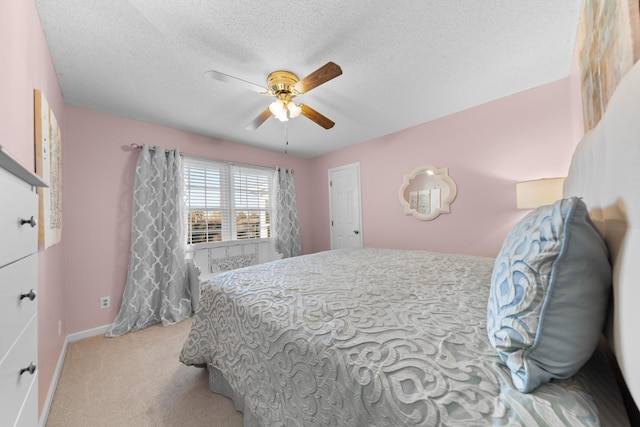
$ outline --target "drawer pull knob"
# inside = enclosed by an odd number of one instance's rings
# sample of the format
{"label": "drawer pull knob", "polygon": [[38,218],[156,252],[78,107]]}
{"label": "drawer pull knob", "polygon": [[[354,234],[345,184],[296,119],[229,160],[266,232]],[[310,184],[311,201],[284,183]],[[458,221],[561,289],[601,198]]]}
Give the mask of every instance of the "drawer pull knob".
{"label": "drawer pull knob", "polygon": [[32,375],[34,374],[36,370],[36,366],[34,362],[31,362],[28,367],[20,369],[20,375],[24,374],[26,372],[30,372],[28,373]]}
{"label": "drawer pull knob", "polygon": [[33,229],[37,224],[37,222],[33,215],[32,217],[31,215],[30,219],[27,219],[21,218],[20,223],[22,225],[29,224]]}
{"label": "drawer pull knob", "polygon": [[36,292],[32,289],[27,293],[21,293],[20,296],[20,300],[27,298],[31,301],[33,301],[36,297]]}

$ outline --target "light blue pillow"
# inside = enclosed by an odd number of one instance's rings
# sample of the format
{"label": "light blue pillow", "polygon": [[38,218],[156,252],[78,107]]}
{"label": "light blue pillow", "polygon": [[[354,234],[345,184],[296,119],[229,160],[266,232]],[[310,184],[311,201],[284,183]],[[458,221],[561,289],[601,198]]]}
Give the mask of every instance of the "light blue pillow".
{"label": "light blue pillow", "polygon": [[598,343],[606,313],[611,285],[611,271],[607,249],[598,231],[590,219],[585,205],[581,199],[573,197],[539,208],[525,216],[509,233],[495,262],[488,305],[487,328],[490,341],[511,372],[514,385],[520,392],[529,392],[553,378],[567,378],[575,374],[590,357]]}

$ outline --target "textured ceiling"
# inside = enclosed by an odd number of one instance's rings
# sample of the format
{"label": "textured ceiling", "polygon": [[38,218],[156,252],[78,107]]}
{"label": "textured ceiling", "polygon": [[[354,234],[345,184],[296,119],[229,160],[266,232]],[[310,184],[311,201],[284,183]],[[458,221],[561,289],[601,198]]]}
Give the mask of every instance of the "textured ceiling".
{"label": "textured ceiling", "polygon": [[272,117],[255,131],[244,129],[273,99],[242,87],[204,77],[207,70],[215,70],[265,87],[269,72],[288,69],[302,78],[331,60],[341,66],[344,74],[296,98],[337,123],[328,131],[302,116],[288,122],[288,154],[309,158],[381,136],[566,77],[570,70],[582,0],[458,0],[400,1],[274,0],[266,2],[227,0],[35,0],[66,103],[72,105],[281,152],[285,149],[285,125]]}

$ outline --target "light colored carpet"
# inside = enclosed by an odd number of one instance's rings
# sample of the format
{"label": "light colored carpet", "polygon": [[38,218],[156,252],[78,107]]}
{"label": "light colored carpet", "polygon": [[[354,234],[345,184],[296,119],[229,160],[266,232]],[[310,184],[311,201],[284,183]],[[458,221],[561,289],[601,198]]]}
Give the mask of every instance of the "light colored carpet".
{"label": "light colored carpet", "polygon": [[47,427],[122,426],[220,426],[229,427],[242,426],[242,414],[236,411],[228,398],[209,391],[206,369],[185,366],[179,362],[178,357],[191,325],[191,318],[179,324],[165,327],[157,325],[115,338],[97,336],[74,342],[69,345],[46,425]]}

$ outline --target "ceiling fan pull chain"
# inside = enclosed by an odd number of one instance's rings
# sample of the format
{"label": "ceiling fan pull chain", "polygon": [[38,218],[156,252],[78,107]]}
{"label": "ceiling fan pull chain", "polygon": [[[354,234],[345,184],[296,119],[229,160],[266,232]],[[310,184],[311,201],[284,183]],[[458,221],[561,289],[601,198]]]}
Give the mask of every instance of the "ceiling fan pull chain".
{"label": "ceiling fan pull chain", "polygon": [[284,153],[287,154],[288,154],[287,150],[289,142],[288,139],[288,122],[285,121],[284,123],[283,121],[285,133],[284,131],[285,146]]}

